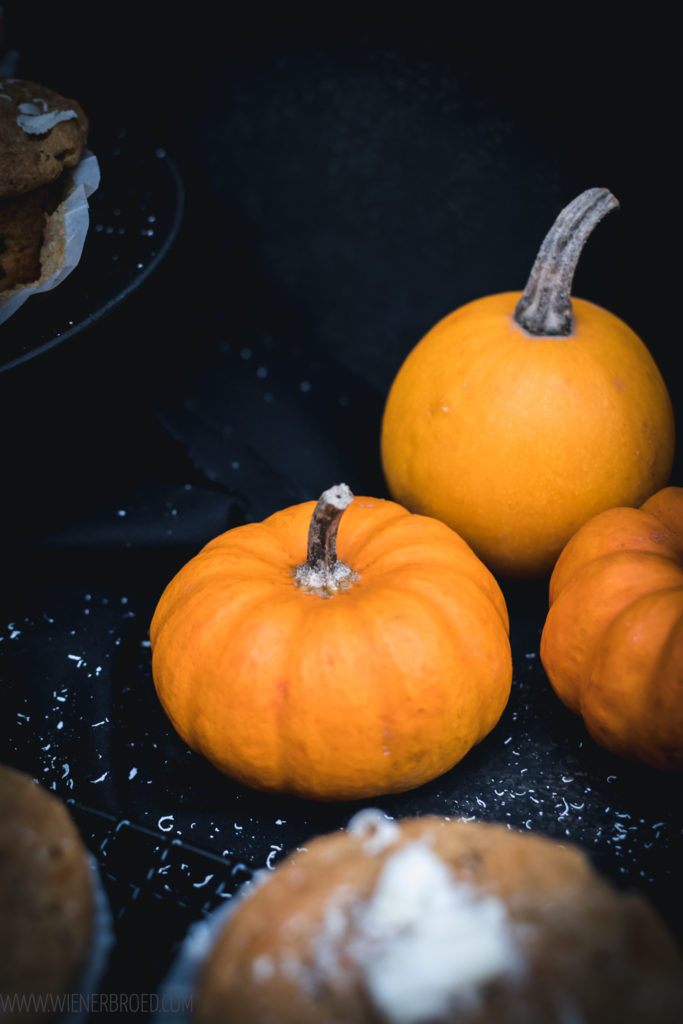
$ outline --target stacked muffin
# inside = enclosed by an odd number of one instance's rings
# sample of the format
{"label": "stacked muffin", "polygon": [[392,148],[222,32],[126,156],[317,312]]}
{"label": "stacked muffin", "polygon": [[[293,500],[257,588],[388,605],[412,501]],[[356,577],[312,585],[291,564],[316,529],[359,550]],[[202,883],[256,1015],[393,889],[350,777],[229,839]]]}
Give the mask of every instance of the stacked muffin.
{"label": "stacked muffin", "polygon": [[49,269],[57,265],[65,243],[64,232],[52,231],[46,243],[47,222],[65,197],[65,173],[80,162],[86,145],[89,125],[87,117],[79,103],[34,82],[0,77],[0,297],[15,289],[39,283]]}

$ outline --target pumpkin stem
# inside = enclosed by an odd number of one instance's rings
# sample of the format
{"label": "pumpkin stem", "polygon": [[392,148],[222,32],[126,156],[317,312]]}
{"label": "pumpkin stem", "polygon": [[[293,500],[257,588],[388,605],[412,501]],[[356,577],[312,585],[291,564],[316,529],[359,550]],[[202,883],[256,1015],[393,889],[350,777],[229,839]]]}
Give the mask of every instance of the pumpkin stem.
{"label": "pumpkin stem", "polygon": [[537,336],[570,336],[573,330],[573,314],[571,302],[571,292],[574,274],[583,248],[591,232],[605,215],[620,205],[617,200],[606,188],[592,188],[583,192],[562,210],[541,245],[525,289],[515,309],[514,321],[528,333]]}
{"label": "pumpkin stem", "polygon": [[348,587],[359,578],[359,574],[337,558],[336,539],[342,513],[353,500],[353,494],[347,485],[342,483],[334,486],[323,492],[312,515],[309,530],[307,556],[307,561],[297,566],[294,572],[295,584],[308,592],[328,597]]}

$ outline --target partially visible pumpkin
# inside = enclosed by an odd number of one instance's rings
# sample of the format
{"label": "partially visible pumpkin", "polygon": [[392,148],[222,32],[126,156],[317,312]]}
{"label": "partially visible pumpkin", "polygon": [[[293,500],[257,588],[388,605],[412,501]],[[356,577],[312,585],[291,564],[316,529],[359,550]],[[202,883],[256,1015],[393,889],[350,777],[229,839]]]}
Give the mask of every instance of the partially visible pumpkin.
{"label": "partially visible pumpkin", "polygon": [[438,520],[413,515],[393,502],[353,496],[344,484],[326,490],[318,503],[308,502],[282,510],[260,523],[236,527],[213,540],[174,577],[161,597],[151,625],[154,682],[162,705],[180,736],[226,774],[253,788],[322,800],[346,800],[411,789],[447,771],[494,728],[507,702],[512,675],[507,608],[496,580],[460,537]]}
{"label": "partially visible pumpkin", "polygon": [[412,511],[440,518],[458,532],[496,575],[511,577],[549,576],[561,549],[586,519],[611,506],[638,505],[669,481],[674,451],[673,412],[667,388],[646,346],[622,320],[592,303],[571,297],[572,280],[582,247],[594,227],[618,202],[606,189],[588,189],[562,211],[543,242],[524,292],[499,293],[466,304],[437,323],[404,360],[389,391],[382,422],[381,455],[390,496]]}
{"label": "partially visible pumpkin", "polygon": [[540,652],[545,671],[560,700],[583,718],[591,735],[599,744],[619,755],[636,758],[660,769],[683,769],[683,488],[669,486],[652,496],[639,509],[617,508],[603,512],[586,523],[568,543],[557,562],[550,581],[550,606],[542,633]]}

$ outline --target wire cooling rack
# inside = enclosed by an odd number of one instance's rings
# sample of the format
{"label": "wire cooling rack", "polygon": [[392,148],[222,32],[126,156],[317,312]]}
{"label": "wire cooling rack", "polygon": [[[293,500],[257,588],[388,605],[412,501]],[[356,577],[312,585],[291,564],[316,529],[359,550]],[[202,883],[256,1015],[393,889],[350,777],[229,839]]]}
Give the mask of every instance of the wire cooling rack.
{"label": "wire cooling rack", "polygon": [[189,927],[235,895],[242,885],[253,877],[254,869],[240,860],[215,854],[179,840],[74,801],[68,801],[69,809],[86,845],[97,860],[102,881],[110,903],[116,939],[108,971],[101,990],[113,993],[153,993],[159,985]]}

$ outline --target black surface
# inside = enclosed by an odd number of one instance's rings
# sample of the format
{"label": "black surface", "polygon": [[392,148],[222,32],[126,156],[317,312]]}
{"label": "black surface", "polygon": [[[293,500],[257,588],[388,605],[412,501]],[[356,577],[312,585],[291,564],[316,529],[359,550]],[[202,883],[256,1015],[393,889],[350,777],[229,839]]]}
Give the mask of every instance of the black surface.
{"label": "black surface", "polygon": [[[187,192],[184,222],[165,260],[109,316],[55,348],[0,376],[5,562],[0,602],[1,758],[31,772],[75,807],[86,839],[102,865],[120,938],[107,985],[112,992],[154,991],[187,924],[221,901],[244,873],[273,863],[316,833],[343,825],[358,805],[321,805],[254,794],[222,777],[177,738],[158,705],[152,685],[146,629],[160,592],[175,571],[219,530],[267,515],[343,479],[357,492],[385,496],[376,438],[386,390],[408,350],[438,318],[472,297],[523,286],[537,246],[560,207],[585,187],[604,184],[617,194],[622,207],[596,229],[577,273],[575,292],[622,315],[652,348],[680,411],[681,390],[672,336],[679,305],[665,253],[677,212],[665,206],[670,114],[664,58],[648,76],[622,73],[629,45],[648,55],[648,26],[563,37],[550,65],[505,23],[494,40],[423,18],[328,25],[256,19],[218,38],[201,4],[180,26],[142,14],[136,23],[119,16],[97,48],[78,46],[62,13],[50,27],[63,41],[59,56],[14,13],[23,73],[79,97],[102,132],[114,124],[154,139],[178,165]],[[645,891],[681,935],[683,910],[677,872],[683,847],[680,778],[621,761],[596,747],[551,692],[537,654],[546,605],[546,585],[507,586],[514,662],[513,695],[497,729],[454,770],[412,794],[368,801],[397,816],[427,812],[494,820],[579,842],[615,882]],[[169,891],[159,870],[170,839],[184,844],[189,872],[169,871]],[[205,893],[193,885],[213,873]]]}

